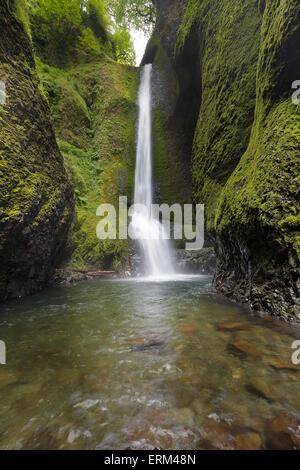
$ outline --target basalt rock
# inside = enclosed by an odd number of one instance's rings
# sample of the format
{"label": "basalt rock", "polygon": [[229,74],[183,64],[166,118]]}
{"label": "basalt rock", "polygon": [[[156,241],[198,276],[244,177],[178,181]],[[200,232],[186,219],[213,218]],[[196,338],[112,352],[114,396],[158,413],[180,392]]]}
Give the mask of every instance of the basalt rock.
{"label": "basalt rock", "polygon": [[40,91],[36,74],[31,43],[23,25],[17,18],[15,12],[15,3],[11,0],[3,0],[0,6],[1,31],[0,48],[0,78],[6,85],[6,99],[0,106],[0,300],[22,296],[37,291],[44,286],[55,267],[61,260],[73,214],[74,204],[72,187],[66,173],[51,124],[49,108]]}
{"label": "basalt rock", "polygon": [[[300,150],[299,106],[292,102],[292,84],[297,79],[300,66],[300,5],[298,1],[268,0],[261,2],[254,0],[243,1],[219,0],[156,0],[158,15],[156,27],[145,54],[143,63],[154,62],[157,74],[169,84],[159,93],[160,103],[157,107],[159,126],[153,130],[160,136],[160,152],[154,152],[154,167],[166,169],[155,175],[156,180],[160,178],[161,198],[167,202],[172,198],[166,189],[172,184],[178,187],[188,181],[187,168],[191,169],[193,202],[205,204],[206,218],[206,236],[214,245],[217,255],[217,266],[214,285],[217,290],[227,296],[249,305],[253,308],[290,320],[300,319],[299,240],[299,172]],[[186,203],[190,195],[185,194]]]}

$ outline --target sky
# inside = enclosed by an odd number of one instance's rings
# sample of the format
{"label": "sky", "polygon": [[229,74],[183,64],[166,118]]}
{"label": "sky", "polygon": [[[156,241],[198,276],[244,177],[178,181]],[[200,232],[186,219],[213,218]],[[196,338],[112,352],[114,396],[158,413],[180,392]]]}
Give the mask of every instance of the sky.
{"label": "sky", "polygon": [[135,52],[136,52],[136,65],[139,66],[144,54],[148,39],[143,32],[133,29],[130,31],[133,40]]}

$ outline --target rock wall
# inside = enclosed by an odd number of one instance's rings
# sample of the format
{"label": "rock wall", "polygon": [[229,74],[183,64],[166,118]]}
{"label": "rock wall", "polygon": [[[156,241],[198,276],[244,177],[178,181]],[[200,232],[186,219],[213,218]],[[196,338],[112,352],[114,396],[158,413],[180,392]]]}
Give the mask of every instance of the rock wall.
{"label": "rock wall", "polygon": [[[165,134],[165,147],[176,149],[173,156],[165,152],[165,157],[189,166],[192,179],[192,195],[194,203],[205,203],[207,237],[213,242],[218,256],[217,270],[214,282],[215,288],[231,298],[248,303],[254,308],[288,319],[300,318],[299,291],[299,172],[300,150],[300,106],[292,103],[292,82],[300,78],[300,6],[298,1],[270,0],[263,1],[251,0],[157,0],[158,19],[155,30],[144,57],[144,63],[153,62],[160,70],[161,75],[171,76],[173,85],[167,88],[169,96],[173,97],[173,110],[168,119],[171,131]],[[177,144],[173,129],[181,129],[183,147]]]}
{"label": "rock wall", "polygon": [[6,85],[6,99],[0,106],[0,300],[17,297],[37,291],[45,285],[54,268],[61,259],[73,215],[74,204],[72,187],[65,170],[62,157],[57,146],[50,120],[50,110],[40,91],[30,41],[22,23],[16,18],[14,1],[2,0],[0,6],[1,37],[0,42],[0,78]]}

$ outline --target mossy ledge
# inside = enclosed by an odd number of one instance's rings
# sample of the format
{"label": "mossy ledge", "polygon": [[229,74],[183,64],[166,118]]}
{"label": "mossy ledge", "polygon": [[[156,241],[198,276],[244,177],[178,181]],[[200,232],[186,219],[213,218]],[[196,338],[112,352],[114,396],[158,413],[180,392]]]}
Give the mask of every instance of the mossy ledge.
{"label": "mossy ledge", "polygon": [[169,131],[162,138],[160,148],[171,148],[175,141],[173,129],[180,129],[182,146],[173,146],[176,150],[172,158],[184,165],[191,161],[192,196],[195,203],[204,203],[206,208],[206,236],[215,246],[218,262],[214,283],[216,289],[231,298],[250,305],[254,308],[290,320],[300,320],[299,235],[300,108],[291,102],[292,82],[298,78],[300,67],[300,6],[297,0],[236,1],[222,0],[156,0],[158,15],[156,27],[145,54],[144,63],[153,62],[161,72],[172,78],[167,95],[173,98],[171,112],[168,117]]}
{"label": "mossy ledge", "polygon": [[47,103],[40,92],[30,40],[23,24],[16,18],[14,1],[2,0],[0,7],[1,29],[0,54],[0,79],[5,82],[7,95],[6,103],[0,107],[0,191],[1,195],[0,212],[0,300],[18,297],[37,291],[45,285],[55,267],[61,259],[74,211],[73,189],[65,170],[62,157],[57,145],[50,119],[50,111]]}

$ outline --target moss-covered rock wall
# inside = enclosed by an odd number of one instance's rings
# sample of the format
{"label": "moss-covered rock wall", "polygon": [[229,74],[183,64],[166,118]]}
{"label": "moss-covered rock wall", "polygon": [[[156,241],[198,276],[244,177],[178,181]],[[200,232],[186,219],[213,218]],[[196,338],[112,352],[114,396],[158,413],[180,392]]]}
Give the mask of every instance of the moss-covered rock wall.
{"label": "moss-covered rock wall", "polygon": [[54,268],[61,259],[73,213],[74,205],[72,187],[65,170],[62,157],[58,148],[50,120],[50,111],[47,103],[41,93],[35,67],[30,40],[22,22],[17,19],[15,12],[15,2],[7,0],[3,0],[0,4],[1,35],[0,40],[0,80],[5,83],[6,99],[1,101],[0,112],[0,300],[21,296],[36,291],[44,286]]}
{"label": "moss-covered rock wall", "polygon": [[[183,146],[175,145],[175,154],[171,158],[189,166],[192,180],[192,195],[194,203],[205,203],[207,237],[213,241],[218,255],[218,265],[214,283],[215,287],[229,297],[249,304],[253,307],[288,319],[300,317],[299,304],[299,154],[300,144],[299,105],[292,104],[292,81],[299,79],[300,61],[300,6],[298,1],[272,0],[261,1],[253,0],[157,0],[158,16],[156,28],[145,55],[144,62],[153,62],[164,74],[167,69],[172,70],[172,83],[177,83],[173,94],[174,86],[168,89],[174,100],[172,115],[167,118],[170,125],[163,143],[166,149],[176,142],[172,132],[174,124],[181,129]],[[161,61],[162,53],[169,59]],[[163,158],[168,159],[167,149]]]}
{"label": "moss-covered rock wall", "polygon": [[102,54],[92,57],[90,61],[83,61],[72,67],[63,69],[52,67],[38,60],[38,71],[44,91],[50,105],[53,123],[58,143],[64,157],[65,164],[74,186],[76,205],[76,217],[70,236],[70,248],[73,254],[68,262],[69,267],[78,268],[114,269],[125,272],[128,268],[128,249],[127,240],[99,240],[96,235],[96,228],[100,219],[96,215],[97,207],[103,203],[110,203],[118,210],[119,196],[128,196],[128,203],[132,203],[135,160],[135,126],[137,118],[137,94],[139,82],[139,69],[121,64]]}

